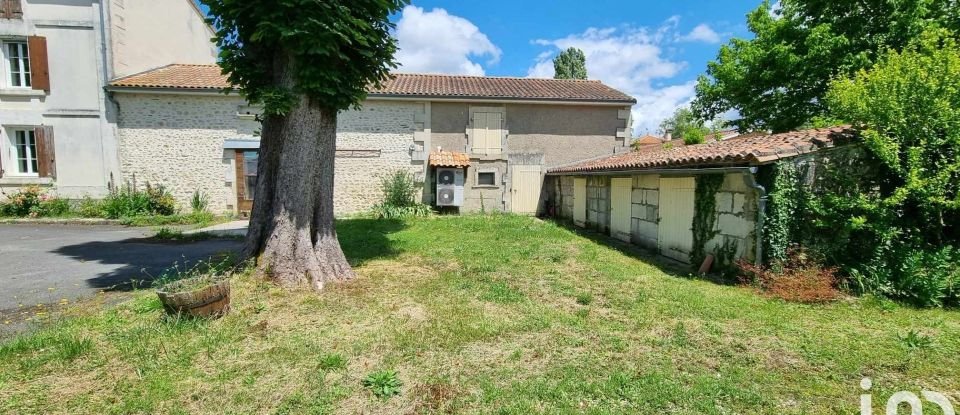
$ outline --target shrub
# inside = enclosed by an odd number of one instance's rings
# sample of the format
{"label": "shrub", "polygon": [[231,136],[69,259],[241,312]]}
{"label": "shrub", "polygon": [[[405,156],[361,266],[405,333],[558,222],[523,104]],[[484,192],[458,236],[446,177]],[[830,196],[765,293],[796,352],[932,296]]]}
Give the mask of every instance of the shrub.
{"label": "shrub", "polygon": [[68,201],[49,194],[44,190],[38,186],[28,186],[18,190],[8,197],[8,201],[0,205],[0,216],[27,217],[62,216],[70,212],[70,205]]}
{"label": "shrub", "polygon": [[196,213],[206,212],[209,205],[209,197],[206,193],[196,190],[193,194],[191,198],[191,207],[193,212]]}
{"label": "shrub", "polygon": [[78,215],[85,218],[94,218],[105,217],[106,215],[104,208],[104,202],[100,200],[94,199],[88,196],[84,196],[77,204],[75,210]]}
{"label": "shrub", "polygon": [[819,262],[814,260],[805,252],[796,248],[790,250],[785,261],[780,264],[777,271],[767,267],[759,267],[743,260],[736,262],[740,270],[741,283],[757,287],[769,296],[793,302],[806,303],[824,303],[838,299],[841,295],[837,287],[837,272],[835,268],[821,266]]}
{"label": "shrub", "polygon": [[143,191],[131,188],[127,188],[112,192],[103,200],[103,211],[107,218],[115,219],[127,217],[158,215],[173,215],[176,211],[175,200],[171,194],[161,185],[152,186],[148,183]]}
{"label": "shrub", "polygon": [[415,200],[417,185],[412,174],[406,171],[398,170],[386,176],[381,179],[381,189],[385,199],[381,203],[374,205],[371,212],[374,217],[382,219],[394,219],[408,217],[428,216],[431,211],[430,207]]}

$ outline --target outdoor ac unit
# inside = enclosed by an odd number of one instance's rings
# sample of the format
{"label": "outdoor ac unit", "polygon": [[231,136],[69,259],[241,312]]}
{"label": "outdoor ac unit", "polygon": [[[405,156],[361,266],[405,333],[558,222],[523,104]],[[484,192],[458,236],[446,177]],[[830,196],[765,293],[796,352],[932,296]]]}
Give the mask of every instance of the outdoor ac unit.
{"label": "outdoor ac unit", "polygon": [[436,172],[437,174],[437,187],[436,191],[437,197],[436,206],[461,206],[463,203],[464,181],[464,171],[460,168],[438,168]]}

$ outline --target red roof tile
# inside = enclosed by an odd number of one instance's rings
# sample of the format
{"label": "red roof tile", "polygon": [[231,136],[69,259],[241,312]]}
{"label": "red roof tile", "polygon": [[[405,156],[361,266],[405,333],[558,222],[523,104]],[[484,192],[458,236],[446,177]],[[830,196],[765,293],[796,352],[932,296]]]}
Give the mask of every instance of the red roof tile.
{"label": "red roof tile", "polygon": [[445,151],[440,151],[438,152],[431,152],[428,161],[429,165],[435,167],[465,167],[470,165],[470,157],[465,153]]}
{"label": "red roof tile", "polygon": [[[628,105],[635,103],[635,99],[598,81],[466,76],[451,75],[407,74],[400,73],[387,80],[382,87],[369,92],[371,96],[384,96],[485,99],[602,102],[622,103]],[[221,75],[219,66],[213,65],[195,65],[174,64],[113,80],[109,85],[119,88],[158,88],[220,90],[230,86],[225,75]]]}
{"label": "red roof tile", "polygon": [[627,170],[640,170],[644,169],[701,166],[755,165],[768,163],[779,159],[793,157],[848,142],[856,133],[847,126],[822,129],[813,129],[776,134],[752,135],[737,137],[722,141],[713,141],[702,144],[683,146],[647,151],[636,151],[614,155],[609,157],[589,160],[574,164],[550,169],[548,173],[566,173]]}

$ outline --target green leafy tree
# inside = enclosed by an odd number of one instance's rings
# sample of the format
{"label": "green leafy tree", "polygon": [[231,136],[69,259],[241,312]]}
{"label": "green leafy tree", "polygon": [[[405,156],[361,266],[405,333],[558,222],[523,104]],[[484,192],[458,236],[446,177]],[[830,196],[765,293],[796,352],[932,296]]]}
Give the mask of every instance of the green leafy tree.
{"label": "green leafy tree", "polygon": [[371,85],[378,87],[396,65],[393,57],[397,45],[390,33],[393,27],[388,18],[407,2],[400,0],[353,0],[349,2],[330,0],[201,0],[208,7],[220,52],[219,63],[226,75],[249,102],[262,104],[264,109],[256,197],[245,242],[244,255],[255,259],[259,270],[284,286],[309,286],[319,290],[325,282],[351,278],[353,273],[343,254],[336,236],[333,213],[334,159],[338,111],[359,106]]}
{"label": "green leafy tree", "polygon": [[555,72],[554,79],[579,79],[583,80],[587,79],[586,60],[584,52],[577,48],[571,47],[561,52],[553,60]]}
{"label": "green leafy tree", "polygon": [[780,132],[795,129],[826,113],[826,106],[823,100],[831,80],[839,76],[848,76],[869,67],[889,48],[901,50],[927,28],[933,26],[960,29],[960,4],[955,0],[781,0],[779,10],[772,10],[769,0],[746,16],[748,27],[755,36],[751,39],[734,39],[722,47],[715,60],[708,63],[707,74],[699,78],[693,108],[700,117],[708,120],[733,108],[743,117],[732,124],[742,131],[765,130]]}
{"label": "green leafy tree", "polygon": [[873,170],[873,185],[861,187],[857,192],[836,192],[812,200],[822,222],[834,231],[835,239],[842,240],[842,235],[851,235],[846,251],[861,253],[840,259],[851,263],[854,276],[859,274],[863,288],[907,299],[920,305],[933,306],[957,302],[960,298],[960,273],[956,266],[960,258],[960,173],[960,49],[955,35],[943,30],[931,30],[902,52],[892,51],[881,57],[870,70],[861,70],[852,77],[833,81],[825,100],[836,117],[850,122],[857,130],[870,159],[847,174]]}
{"label": "green leafy tree", "polygon": [[669,132],[674,139],[683,139],[685,144],[690,145],[703,143],[706,136],[710,131],[702,120],[688,107],[680,107],[675,110],[674,114],[662,121],[659,127],[659,132],[662,136]]}

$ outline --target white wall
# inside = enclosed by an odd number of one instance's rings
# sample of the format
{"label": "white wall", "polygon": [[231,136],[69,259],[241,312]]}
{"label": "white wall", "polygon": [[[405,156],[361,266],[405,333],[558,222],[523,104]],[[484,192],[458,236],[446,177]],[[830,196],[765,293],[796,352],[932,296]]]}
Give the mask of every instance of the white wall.
{"label": "white wall", "polygon": [[113,69],[112,78],[120,77],[173,63],[200,64],[212,64],[216,62],[217,48],[210,40],[214,34],[197,9],[192,0],[108,0],[110,9],[111,35]]}

